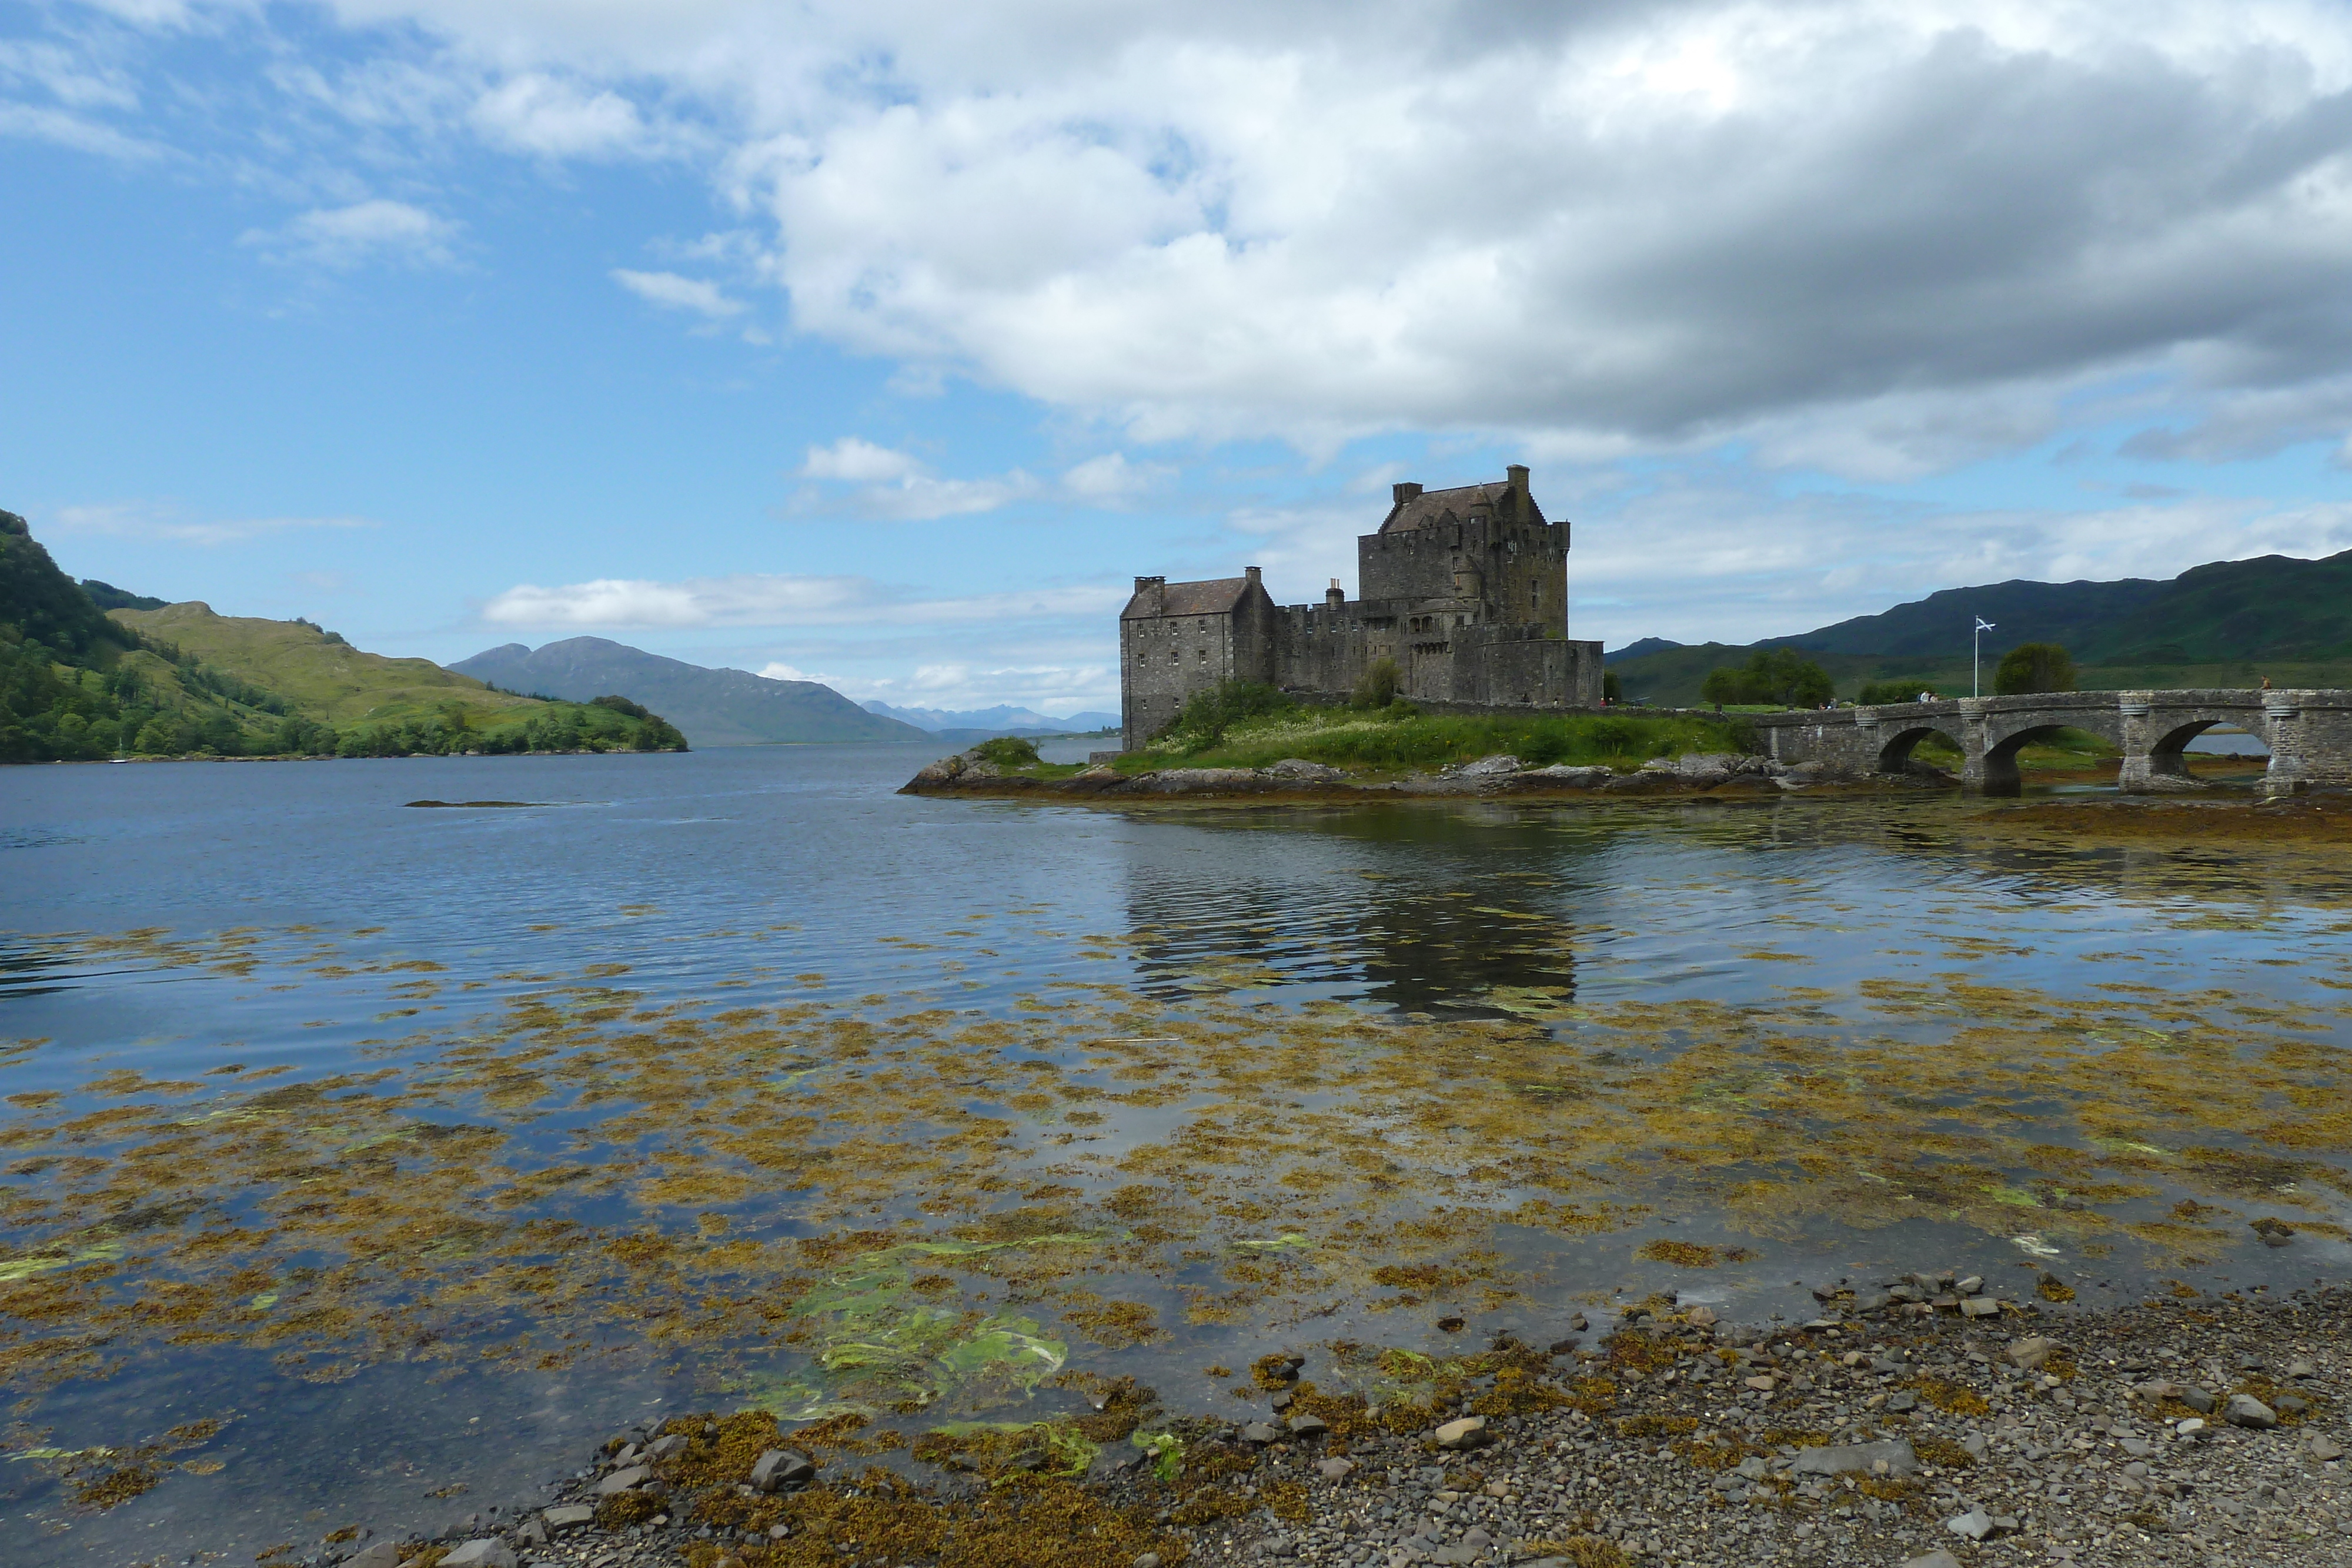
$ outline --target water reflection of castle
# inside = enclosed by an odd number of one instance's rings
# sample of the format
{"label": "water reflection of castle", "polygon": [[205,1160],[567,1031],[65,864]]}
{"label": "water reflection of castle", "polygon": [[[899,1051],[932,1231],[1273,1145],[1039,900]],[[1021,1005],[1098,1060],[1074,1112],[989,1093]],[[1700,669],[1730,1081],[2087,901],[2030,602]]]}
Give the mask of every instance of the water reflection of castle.
{"label": "water reflection of castle", "polygon": [[[1188,832],[1207,835],[1187,853],[1131,865],[1128,883],[1129,919],[1140,988],[1170,994],[1275,984],[1321,988],[1405,1011],[1465,1010],[1529,1014],[1567,1002],[1573,994],[1575,927],[1559,908],[1562,884],[1549,873],[1525,870],[1553,847],[1541,826],[1507,811],[1345,811],[1228,818],[1187,823]],[[1367,852],[1388,843],[1414,852],[1398,856]],[[1510,854],[1507,841],[1524,833],[1526,856]]]}

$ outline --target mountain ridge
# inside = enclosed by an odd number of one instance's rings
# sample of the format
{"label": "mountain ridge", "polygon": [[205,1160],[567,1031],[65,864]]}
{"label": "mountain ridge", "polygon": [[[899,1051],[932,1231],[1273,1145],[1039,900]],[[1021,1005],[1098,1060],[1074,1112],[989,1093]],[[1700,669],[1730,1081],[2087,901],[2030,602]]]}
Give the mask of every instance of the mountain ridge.
{"label": "mountain ridge", "polygon": [[1696,703],[1706,673],[1718,665],[1741,663],[1758,649],[1787,645],[1816,656],[1846,696],[1872,679],[1916,679],[1966,695],[1971,677],[1972,630],[1978,616],[1995,624],[1982,643],[1984,681],[2001,653],[2024,642],[2055,642],[2070,649],[2085,689],[2256,684],[2266,674],[2278,685],[2352,685],[2352,549],[2315,559],[2273,555],[2200,565],[2168,580],[2130,579],[2047,583],[2027,580],[1943,590],[1880,612],[1747,644],[1682,644],[1647,637],[1606,657],[1629,697],[1675,706]]}
{"label": "mountain ridge", "polygon": [[697,747],[875,741],[910,742],[928,738],[920,728],[867,711],[822,683],[778,680],[740,670],[697,665],[598,637],[581,636],[545,644],[534,651],[519,643],[494,647],[449,666],[454,671],[506,689],[565,697],[574,691],[620,695],[662,713]]}

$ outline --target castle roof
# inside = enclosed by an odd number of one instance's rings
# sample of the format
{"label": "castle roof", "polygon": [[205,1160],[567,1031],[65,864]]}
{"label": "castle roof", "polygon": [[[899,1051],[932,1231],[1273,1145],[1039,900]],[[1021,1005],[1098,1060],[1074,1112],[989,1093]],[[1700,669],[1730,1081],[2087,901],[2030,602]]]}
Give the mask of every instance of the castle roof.
{"label": "castle roof", "polygon": [[1252,586],[1251,579],[1246,577],[1168,584],[1160,590],[1160,603],[1149,603],[1146,591],[1137,591],[1122,612],[1121,619],[1140,619],[1160,616],[1198,615],[1229,613],[1236,608]]}
{"label": "castle roof", "polygon": [[[1476,509],[1493,510],[1500,507],[1513,487],[1510,479],[1458,487],[1419,492],[1398,502],[1378,531],[1387,534],[1435,526],[1450,513],[1459,518]],[[1536,522],[1544,521],[1531,497],[1528,503]]]}

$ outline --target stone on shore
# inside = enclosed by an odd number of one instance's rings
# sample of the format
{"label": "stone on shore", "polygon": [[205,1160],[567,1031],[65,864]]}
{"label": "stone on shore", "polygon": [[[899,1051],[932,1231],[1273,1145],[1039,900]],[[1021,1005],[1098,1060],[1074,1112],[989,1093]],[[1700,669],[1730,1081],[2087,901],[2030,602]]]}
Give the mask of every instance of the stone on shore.
{"label": "stone on shore", "polygon": [[2046,1337],[2037,1335],[2020,1340],[2011,1344],[2006,1353],[2010,1360],[2021,1370],[2041,1371],[2059,1347],[2055,1342]]}
{"label": "stone on shore", "polygon": [[653,1472],[649,1466],[635,1465],[612,1471],[599,1481],[597,1490],[600,1495],[611,1496],[634,1489],[652,1478]]}
{"label": "stone on shore", "polygon": [[518,1560],[512,1550],[501,1539],[491,1537],[468,1541],[459,1545],[440,1560],[442,1568],[518,1568]]}
{"label": "stone on shore", "polygon": [[343,1568],[395,1568],[409,1554],[400,1542],[388,1539],[377,1541],[363,1548],[346,1560]]}
{"label": "stone on shore", "polygon": [[1882,1463],[1888,1474],[1907,1476],[1916,1474],[1919,1463],[1910,1442],[1897,1438],[1864,1444],[1807,1448],[1799,1453],[1791,1468],[1796,1474],[1836,1475],[1853,1473],[1875,1473]]}
{"label": "stone on shore", "polygon": [[2271,1407],[2251,1395],[2238,1394],[2231,1396],[2224,1412],[2224,1419],[2238,1427],[2263,1429],[2274,1427],[2279,1424],[2277,1415]]}
{"label": "stone on shore", "polygon": [[805,1486],[814,1479],[817,1469],[809,1458],[794,1451],[771,1448],[762,1451],[751,1469],[750,1482],[757,1490],[768,1492]]}
{"label": "stone on shore", "polygon": [[551,1507],[542,1511],[541,1518],[549,1530],[555,1531],[589,1525],[593,1522],[594,1510],[587,1505],[571,1504]]}
{"label": "stone on shore", "polygon": [[1478,1446],[1486,1440],[1485,1417],[1472,1415],[1447,1422],[1436,1427],[1434,1435],[1440,1447],[1446,1449],[1460,1450]]}

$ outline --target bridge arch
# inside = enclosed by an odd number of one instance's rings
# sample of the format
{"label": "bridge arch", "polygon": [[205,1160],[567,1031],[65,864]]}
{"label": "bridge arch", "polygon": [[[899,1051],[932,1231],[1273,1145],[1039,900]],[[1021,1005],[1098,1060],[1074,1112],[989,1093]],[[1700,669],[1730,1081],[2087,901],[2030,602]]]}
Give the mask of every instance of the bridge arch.
{"label": "bridge arch", "polygon": [[1989,740],[1980,763],[1980,793],[1990,796],[2017,796],[2022,793],[2021,771],[2017,761],[2018,754],[2027,746],[2053,737],[2064,729],[2084,727],[2077,724],[2028,722],[2003,733],[1998,740]]}
{"label": "bridge arch", "polygon": [[1932,722],[1897,720],[1883,724],[1874,768],[1879,773],[1900,774],[1907,772],[1914,749],[1931,735],[1939,737],[1966,758],[1968,748],[1964,733],[1956,733],[1961,727]]}

